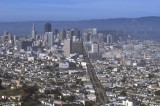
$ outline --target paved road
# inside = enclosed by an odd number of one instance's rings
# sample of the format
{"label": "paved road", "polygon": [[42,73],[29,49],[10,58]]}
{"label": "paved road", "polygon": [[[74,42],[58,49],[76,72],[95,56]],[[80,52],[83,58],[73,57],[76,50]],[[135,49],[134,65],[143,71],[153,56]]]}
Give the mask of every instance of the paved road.
{"label": "paved road", "polygon": [[92,64],[89,58],[88,59],[88,55],[84,49],[85,62],[86,60],[87,64],[87,69],[88,75],[89,75],[94,88],[96,92],[97,100],[97,105],[100,105],[98,106],[103,105],[104,106],[105,104],[105,102],[106,104],[108,100],[106,94],[104,87],[103,87],[98,78],[96,75],[96,73]]}

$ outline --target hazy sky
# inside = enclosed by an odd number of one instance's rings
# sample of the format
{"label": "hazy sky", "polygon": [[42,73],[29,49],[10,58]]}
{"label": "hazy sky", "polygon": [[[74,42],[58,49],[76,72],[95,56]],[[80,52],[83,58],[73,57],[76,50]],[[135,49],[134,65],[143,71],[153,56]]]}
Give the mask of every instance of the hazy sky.
{"label": "hazy sky", "polygon": [[132,17],[153,16],[160,16],[160,0],[0,0],[0,21],[21,21],[32,20],[30,21],[37,20],[76,20],[95,19],[116,18],[123,17]]}

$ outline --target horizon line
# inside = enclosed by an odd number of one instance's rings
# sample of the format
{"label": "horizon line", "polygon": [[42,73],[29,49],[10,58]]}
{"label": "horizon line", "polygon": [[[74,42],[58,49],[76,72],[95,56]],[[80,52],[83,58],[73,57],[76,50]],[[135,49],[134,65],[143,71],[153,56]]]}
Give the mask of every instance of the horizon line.
{"label": "horizon line", "polygon": [[46,20],[48,19],[44,20],[36,20],[38,21],[32,20],[21,20],[17,21],[19,20],[15,21],[0,21],[0,23],[4,23],[17,22],[38,22],[42,21],[51,22],[65,22],[72,21],[70,22],[82,21],[86,21],[99,20],[103,20],[116,19],[130,19],[143,18],[147,18],[152,17],[157,18],[155,17],[160,18],[160,16],[141,16],[139,17],[124,17],[110,18],[97,18],[93,19],[95,18],[91,19],[87,19],[73,20]]}

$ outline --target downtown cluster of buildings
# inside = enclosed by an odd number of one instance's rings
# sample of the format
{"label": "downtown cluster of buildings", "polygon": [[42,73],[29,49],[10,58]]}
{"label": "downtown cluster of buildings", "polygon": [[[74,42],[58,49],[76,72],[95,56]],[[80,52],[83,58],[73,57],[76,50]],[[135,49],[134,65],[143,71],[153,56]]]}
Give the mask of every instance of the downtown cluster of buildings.
{"label": "downtown cluster of buildings", "polygon": [[[8,32],[5,31],[3,35],[0,38],[0,61],[1,83],[0,97],[1,101],[0,104],[8,106],[13,105],[13,106],[18,105],[25,105],[31,103],[35,105],[60,106],[63,105],[72,105],[76,106],[92,105],[97,102],[96,94],[89,75],[87,73],[87,63],[84,58],[83,53],[84,49],[82,37],[82,33],[77,29],[64,29],[60,31],[56,30],[52,32],[51,24],[46,22],[44,29],[45,30],[43,35],[38,35],[34,23],[31,33],[31,37],[23,37],[13,36]],[[87,40],[92,42],[88,43],[92,46],[91,53],[99,53],[99,45],[93,42],[89,39]],[[92,30],[97,32],[96,29],[88,29],[87,32]],[[88,33],[92,40],[93,34]]]}

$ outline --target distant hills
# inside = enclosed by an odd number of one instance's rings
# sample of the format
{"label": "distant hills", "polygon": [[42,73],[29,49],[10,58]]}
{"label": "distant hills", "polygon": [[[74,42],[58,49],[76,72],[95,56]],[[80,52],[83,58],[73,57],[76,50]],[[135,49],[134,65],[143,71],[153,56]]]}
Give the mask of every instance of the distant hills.
{"label": "distant hills", "polygon": [[[105,30],[117,30],[133,32],[136,36],[146,36],[151,37],[160,38],[160,17],[152,16],[148,17],[134,18],[124,18],[106,19],[95,19],[91,20],[73,21],[35,21],[35,23],[36,29],[39,34],[43,34],[44,32],[44,25],[46,22],[50,22],[52,25],[52,29],[55,30],[53,29],[71,28],[78,28],[82,30],[89,28],[97,28],[97,29],[102,31]],[[0,22],[0,34],[1,36],[4,31],[5,30],[11,32],[12,34],[21,35],[29,35],[31,34],[32,26],[33,21],[27,21],[25,22]]]}

